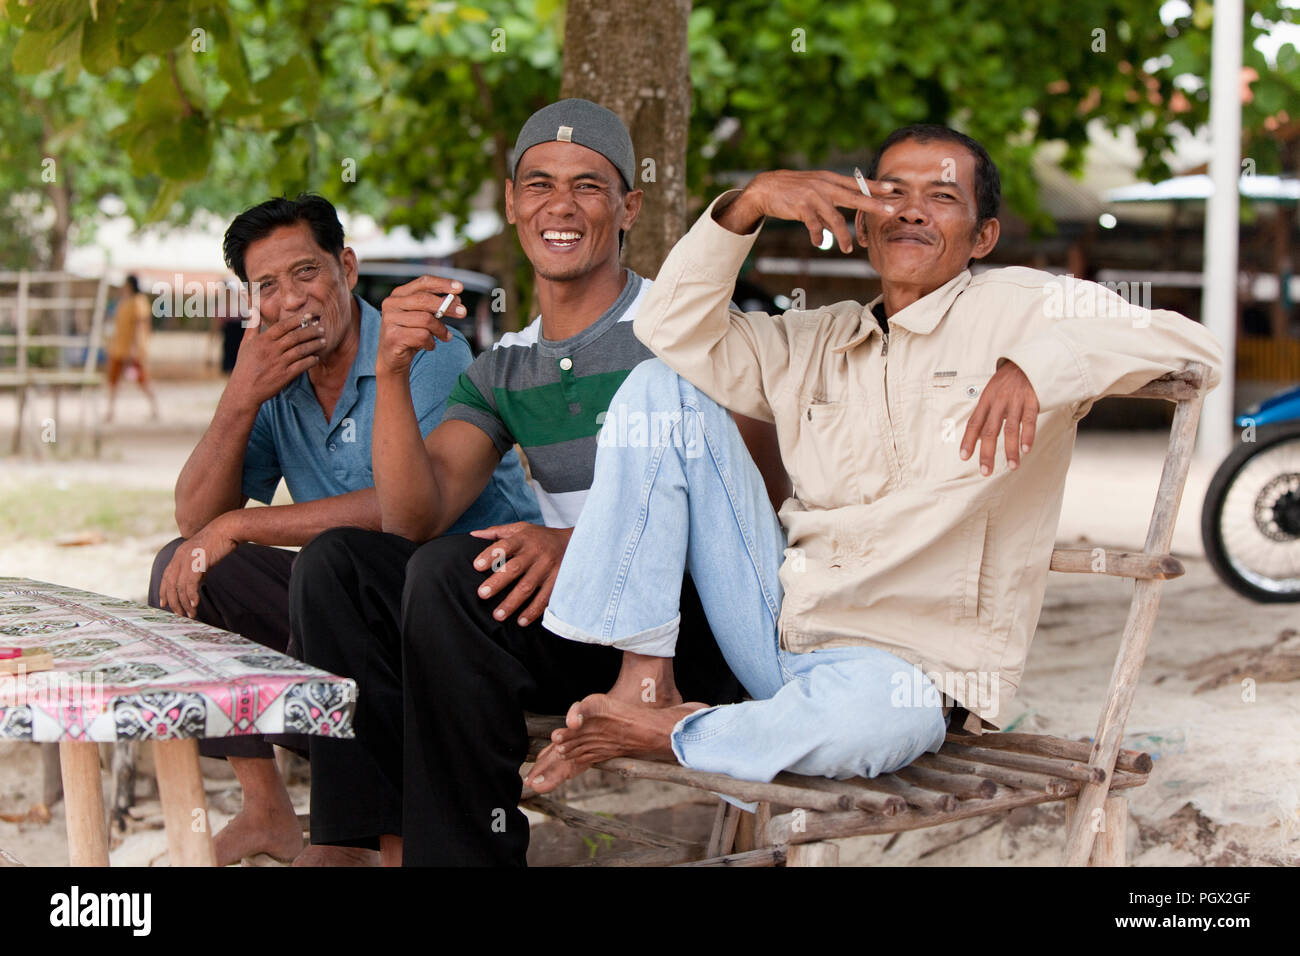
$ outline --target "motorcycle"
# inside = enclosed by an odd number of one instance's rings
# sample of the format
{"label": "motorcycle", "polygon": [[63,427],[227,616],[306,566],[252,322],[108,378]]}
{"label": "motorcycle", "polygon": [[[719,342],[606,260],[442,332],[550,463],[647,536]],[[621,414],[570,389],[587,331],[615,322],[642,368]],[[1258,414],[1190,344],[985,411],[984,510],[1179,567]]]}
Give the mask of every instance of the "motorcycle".
{"label": "motorcycle", "polygon": [[1235,591],[1258,602],[1300,602],[1300,386],[1274,396],[1237,418],[1236,424],[1243,429],[1241,444],[1221,463],[1208,488],[1202,511],[1201,530],[1206,556],[1222,580]]}

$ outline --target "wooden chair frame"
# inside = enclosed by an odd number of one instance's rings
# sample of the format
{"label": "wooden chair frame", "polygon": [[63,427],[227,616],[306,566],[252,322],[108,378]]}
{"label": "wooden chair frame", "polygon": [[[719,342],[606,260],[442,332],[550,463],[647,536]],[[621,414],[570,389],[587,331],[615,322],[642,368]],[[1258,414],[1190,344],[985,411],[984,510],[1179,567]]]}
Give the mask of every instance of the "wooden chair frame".
{"label": "wooden chair frame", "polygon": [[[943,748],[890,775],[841,781],[782,773],[769,783],[756,783],[651,760],[618,757],[596,766],[627,778],[661,780],[759,804],[752,815],[720,800],[710,840],[705,846],[576,808],[525,789],[521,805],[557,818],[568,825],[628,840],[645,847],[596,862],[616,865],[809,866],[838,864],[838,846],[831,839],[918,829],[1020,807],[1064,800],[1067,807],[1065,865],[1124,865],[1128,801],[1121,791],[1145,784],[1152,765],[1150,755],[1119,747],[1155,621],[1163,582],[1184,573],[1183,565],[1168,552],[1192,455],[1208,372],[1200,363],[1189,363],[1183,370],[1152,381],[1127,397],[1167,400],[1176,403],[1168,447],[1143,552],[1106,551],[1104,564],[1089,550],[1055,549],[1049,569],[1069,573],[1100,573],[1134,579],[1135,588],[1093,743],[1028,733],[948,733]],[[528,716],[532,760],[562,718]],[[789,808],[774,815],[773,806]]]}
{"label": "wooden chair frame", "polygon": [[[108,287],[105,275],[98,279],[94,296],[69,296],[64,294],[67,285],[85,281],[82,277],[60,272],[0,272],[0,284],[16,285],[15,296],[0,298],[0,314],[13,313],[13,332],[0,331],[0,346],[15,349],[15,362],[0,369],[0,390],[14,390],[17,404],[17,418],[10,451],[16,454],[21,450],[28,395],[34,389],[49,388],[53,390],[56,421],[62,391],[70,388],[81,396],[81,435],[90,443],[95,454],[99,454],[100,432],[93,400],[104,377],[97,371],[98,353],[102,344]],[[90,310],[87,332],[72,334],[33,332],[33,318],[37,312]],[[29,367],[27,349],[34,346],[50,346],[58,348],[86,348],[86,354],[80,366],[52,368]],[[55,293],[47,296],[33,294],[33,285],[54,285]]]}

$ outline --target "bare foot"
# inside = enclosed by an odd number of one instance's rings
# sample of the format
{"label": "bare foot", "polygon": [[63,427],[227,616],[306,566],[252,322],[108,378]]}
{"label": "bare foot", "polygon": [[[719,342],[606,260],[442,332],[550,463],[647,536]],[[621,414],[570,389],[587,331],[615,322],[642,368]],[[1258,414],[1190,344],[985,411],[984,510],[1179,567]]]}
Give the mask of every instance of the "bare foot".
{"label": "bare foot", "polygon": [[212,837],[217,867],[238,863],[243,859],[264,853],[278,861],[287,863],[295,858],[303,848],[302,829],[296,815],[260,814],[245,808],[228,822],[226,826]]}
{"label": "bare foot", "polygon": [[346,867],[379,867],[381,857],[377,851],[359,848],[312,844],[307,846],[293,861],[293,866]]}
{"label": "bare foot", "polygon": [[618,756],[644,756],[673,759],[670,737],[673,728],[683,717],[709,706],[702,703],[680,703],[669,706],[632,703],[611,694],[596,694],[572,705],[566,717],[566,727],[552,733],[552,743],[543,750],[524,782],[538,793],[546,793],[597,763]]}

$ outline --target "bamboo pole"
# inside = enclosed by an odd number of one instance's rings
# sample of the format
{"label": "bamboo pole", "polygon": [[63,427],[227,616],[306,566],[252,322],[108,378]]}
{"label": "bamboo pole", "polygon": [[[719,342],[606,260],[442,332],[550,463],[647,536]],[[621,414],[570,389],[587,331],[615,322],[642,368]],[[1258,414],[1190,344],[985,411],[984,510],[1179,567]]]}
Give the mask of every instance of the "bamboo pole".
{"label": "bamboo pole", "polygon": [[1057,759],[961,744],[946,744],[942,752],[952,757],[973,760],[985,763],[1041,773],[1082,782],[1104,783],[1108,775],[1103,768],[1084,764],[1074,761],[1061,761]]}
{"label": "bamboo pole", "polygon": [[170,866],[214,866],[215,862],[208,819],[206,800],[199,767],[197,740],[191,739],[154,740],[154,759],[160,799],[164,816]]}
{"label": "bamboo pole", "polygon": [[[1158,609],[1162,583],[1158,580],[1136,581],[1134,594],[1095,738],[1092,764],[1108,775],[1114,766]],[[1178,403],[1172,424],[1169,446],[1144,549],[1148,553],[1166,552],[1169,548],[1194,447],[1202,400],[1198,398]],[[1065,857],[1066,865],[1084,866],[1090,855],[1095,833],[1084,822],[1094,810],[1101,810],[1108,793],[1107,785],[1103,782],[1084,786],[1077,797],[1079,813],[1068,833]],[[1197,363],[1190,363],[1188,370],[1204,377],[1206,369]]]}
{"label": "bamboo pole", "polygon": [[[856,782],[865,787],[881,792],[895,795],[903,799],[906,803],[927,811],[939,813],[948,813],[955,809],[958,800],[952,794],[925,790],[892,775],[886,775],[873,778],[858,778]],[[907,811],[900,815],[906,815]]]}
{"label": "bamboo pole", "polygon": [[927,766],[918,766],[914,764],[897,771],[897,775],[905,781],[926,789],[949,793],[963,799],[989,799],[995,795],[997,787],[993,780],[985,779],[977,779],[969,775],[952,774],[936,768]]}
{"label": "bamboo pole", "polygon": [[69,862],[72,867],[105,867],[109,866],[107,828],[99,761],[98,744],[86,741],[61,741],[59,745],[69,849]]}
{"label": "bamboo pole", "polygon": [[1020,789],[1035,790],[1059,797],[1078,788],[1078,783],[1059,780],[1049,775],[1017,770],[978,762],[948,758],[941,753],[918,758],[917,764],[954,773],[964,773],[983,777],[995,783]]}
{"label": "bamboo pole", "polygon": [[839,865],[839,849],[836,844],[827,842],[814,842],[792,845],[787,850],[786,867],[835,867]]}
{"label": "bamboo pole", "polygon": [[1158,554],[1150,555],[1101,549],[1055,549],[1052,553],[1049,570],[1067,573],[1093,573],[1138,579],[1156,579],[1165,580],[1183,576],[1185,569],[1179,560],[1168,554]]}
{"label": "bamboo pole", "polygon": [[[1087,763],[1092,757],[1092,744],[1085,741],[1075,741],[1057,737],[1012,732],[1008,733],[988,733],[973,739],[968,736],[950,734],[945,738],[948,743],[967,744],[977,741],[980,747],[995,749],[1004,749],[1041,756],[1063,758]],[[1134,773],[1147,774],[1153,769],[1150,754],[1129,750],[1120,750],[1116,763],[1116,769]]]}
{"label": "bamboo pole", "polygon": [[907,805],[903,798],[895,794],[869,790],[857,780],[838,780],[808,777],[803,784],[807,788],[847,795],[853,800],[853,808],[891,815],[906,811]]}
{"label": "bamboo pole", "polygon": [[628,757],[617,757],[595,764],[597,768],[616,773],[627,778],[654,779],[727,794],[745,802],[766,801],[821,811],[851,810],[853,804],[848,796],[821,793],[786,784],[744,781],[722,774],[690,770],[679,765]]}

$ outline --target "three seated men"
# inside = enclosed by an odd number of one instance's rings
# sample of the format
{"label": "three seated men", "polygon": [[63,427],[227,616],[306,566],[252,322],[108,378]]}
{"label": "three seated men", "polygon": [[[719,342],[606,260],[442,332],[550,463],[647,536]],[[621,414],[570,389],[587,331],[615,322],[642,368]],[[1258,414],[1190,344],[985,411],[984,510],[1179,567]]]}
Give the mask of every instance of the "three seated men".
{"label": "three seated men", "polygon": [[[1216,383],[1222,354],[1206,330],[1171,311],[1108,307],[1114,294],[1090,285],[1100,307],[1081,317],[1050,308],[1061,279],[1031,268],[969,269],[997,245],[998,171],[979,143],[943,126],[898,129],[874,155],[868,197],[852,178],[828,172],[767,172],[715,201],[670,255],[654,284],[619,266],[619,244],[640,210],[631,140],[614,114],[583,100],[565,100],[537,112],[519,132],[505,208],[536,274],[541,317],[476,359],[451,390],[442,424],[428,433],[406,382],[424,350],[447,341],[441,302],[454,286],[426,276],[386,299],[376,353],[373,476],[382,526],[348,519],[308,544],[292,568],[289,623],[306,661],[358,680],[357,740],[312,739],[312,845],[299,862],[369,861],[375,847],[386,864],[523,864],[528,824],[517,808],[527,741],[523,710],[569,712],[525,782],[542,793],[598,761],[623,753],[649,754],[747,779],[767,780],[783,770],[838,778],[891,772],[940,746],[954,707],[992,728],[1005,721],[1038,617],[1077,422],[1100,396],[1128,391],[1191,360],[1207,364]],[[879,298],[772,316],[729,307],[736,276],[766,216],[804,223],[816,242],[828,228],[846,254],[857,239],[883,280]],[[543,520],[454,525],[516,442],[528,458]],[[794,489],[776,514],[769,502],[774,476],[759,474],[764,432],[750,420],[770,423]],[[667,426],[631,437],[631,417]]]}

